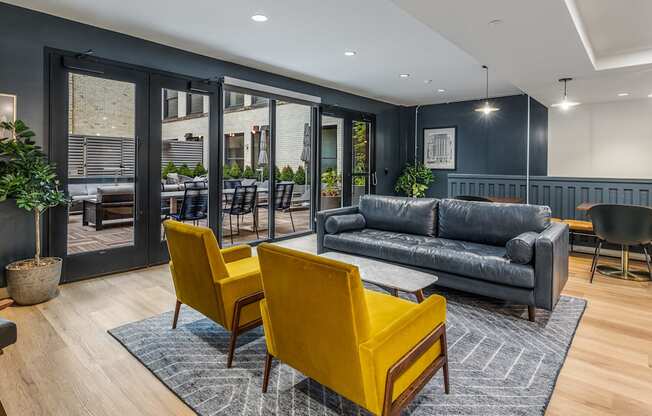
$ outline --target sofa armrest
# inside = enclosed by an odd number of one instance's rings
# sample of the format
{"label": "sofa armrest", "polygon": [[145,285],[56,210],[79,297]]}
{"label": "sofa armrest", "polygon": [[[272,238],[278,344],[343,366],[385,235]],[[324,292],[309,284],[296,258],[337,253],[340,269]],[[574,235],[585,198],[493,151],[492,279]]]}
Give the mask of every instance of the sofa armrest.
{"label": "sofa armrest", "polygon": [[325,250],[323,244],[324,237],[326,233],[325,228],[325,223],[328,218],[332,216],[352,214],[358,213],[359,211],[357,205],[352,207],[348,207],[338,208],[327,210],[317,212],[316,217],[317,241],[317,254],[322,254]]}
{"label": "sofa armrest", "polygon": [[[232,324],[236,302],[240,299],[259,293],[263,291],[260,273],[256,271],[238,276],[224,278],[214,283],[219,292],[224,309],[224,326],[229,330],[233,330]],[[244,307],[241,312],[239,321],[239,325],[242,326],[261,317],[259,302],[255,302]]]}
{"label": "sofa armrest", "polygon": [[568,278],[569,250],[569,230],[567,224],[553,222],[547,229],[540,233],[535,243],[535,259],[534,263],[535,273],[535,289],[534,287],[535,306],[549,310],[553,309],[557,302]]}
{"label": "sofa armrest", "polygon": [[223,257],[225,262],[228,263],[247,258],[252,256],[252,250],[250,246],[246,245],[240,245],[231,247],[221,249],[221,253]]}
{"label": "sofa armrest", "polygon": [[[359,346],[365,391],[371,406],[377,409],[369,409],[380,415],[385,399],[385,390],[389,370],[397,364],[403,357],[412,352],[418,344],[445,323],[446,317],[446,299],[437,295],[432,295],[384,328]],[[442,349],[441,341],[426,349],[395,381],[391,398],[392,402],[415,381],[428,367],[432,363],[445,353]]]}

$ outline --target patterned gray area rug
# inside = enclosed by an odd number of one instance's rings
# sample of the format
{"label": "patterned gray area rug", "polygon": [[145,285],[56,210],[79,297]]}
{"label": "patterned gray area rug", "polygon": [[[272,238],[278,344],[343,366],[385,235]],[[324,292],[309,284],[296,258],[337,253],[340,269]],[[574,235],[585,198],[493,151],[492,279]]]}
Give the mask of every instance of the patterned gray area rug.
{"label": "patterned gray area rug", "polygon": [[[449,347],[451,394],[447,396],[443,391],[441,370],[415,399],[405,413],[411,415],[539,415],[544,413],[574,335],[586,305],[586,300],[562,296],[554,312],[537,311],[537,323],[528,322],[526,308],[457,292],[437,290],[430,293],[440,293],[448,299],[447,334]],[[171,312],[113,329],[108,331],[173,392],[200,415],[365,415],[369,413],[291,368],[275,361],[267,395],[261,393],[265,345],[261,327],[239,337],[233,368],[225,369],[229,333],[199,313],[184,306],[181,311],[178,329],[171,330]]]}

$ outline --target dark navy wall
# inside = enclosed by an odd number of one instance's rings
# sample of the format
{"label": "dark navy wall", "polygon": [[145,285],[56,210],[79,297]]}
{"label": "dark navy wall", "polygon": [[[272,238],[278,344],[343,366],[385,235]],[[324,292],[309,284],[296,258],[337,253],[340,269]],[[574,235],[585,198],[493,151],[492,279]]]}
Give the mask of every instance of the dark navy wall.
{"label": "dark navy wall", "polygon": [[[6,4],[0,2],[0,14],[2,21],[0,28],[0,92],[17,94],[17,115],[35,130],[39,144],[43,144],[47,110],[45,99],[46,78],[44,56],[44,48],[48,47],[77,52],[93,49],[96,56],[116,61],[199,78],[209,78],[229,76],[321,97],[324,103],[376,114],[376,161],[378,183],[377,192],[382,194],[391,193],[400,164],[398,156],[400,149],[400,108],[396,106],[235,64],[199,55],[110,31],[78,23]],[[15,253],[8,256],[0,256],[3,260],[24,256],[22,248],[26,243],[17,243],[8,239],[0,239],[0,253]],[[30,234],[24,239],[31,242]],[[0,264],[0,269],[4,270],[4,264]]]}
{"label": "dark navy wall", "polygon": [[[423,106],[419,108],[417,128],[418,134],[418,158],[423,161],[423,129],[457,126],[457,169],[453,171],[434,171],[435,182],[428,191],[428,196],[439,197],[448,197],[447,177],[449,173],[459,173],[521,175],[526,174],[527,160],[527,95],[521,95],[496,98],[490,101],[501,110],[488,116],[474,111],[483,101],[469,101]],[[531,142],[531,174],[547,175],[547,108],[531,99],[531,134],[536,137]],[[411,117],[404,116],[405,122],[400,125],[411,129],[411,134],[407,135],[406,149],[401,154],[403,162],[414,160],[414,107],[404,110],[410,113]]]}

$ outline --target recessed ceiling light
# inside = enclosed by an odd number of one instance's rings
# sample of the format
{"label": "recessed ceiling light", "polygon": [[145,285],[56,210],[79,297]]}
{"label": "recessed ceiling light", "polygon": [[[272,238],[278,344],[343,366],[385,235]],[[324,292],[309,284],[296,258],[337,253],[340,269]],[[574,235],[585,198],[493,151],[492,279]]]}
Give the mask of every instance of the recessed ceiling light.
{"label": "recessed ceiling light", "polygon": [[406,73],[402,73],[404,74],[400,74],[399,77],[402,78],[408,78],[410,75]]}
{"label": "recessed ceiling light", "polygon": [[432,80],[428,79],[430,80],[424,80],[425,85],[426,84],[428,84],[432,83]]}
{"label": "recessed ceiling light", "polygon": [[496,26],[494,25],[499,25],[503,23],[503,20],[501,19],[494,19],[490,21],[489,20],[489,25]]}
{"label": "recessed ceiling light", "polygon": [[629,96],[629,93],[624,92],[616,94],[620,97],[624,97]]}
{"label": "recessed ceiling light", "polygon": [[443,93],[447,91],[445,89],[441,89],[441,88],[436,91],[439,93]]}
{"label": "recessed ceiling light", "polygon": [[260,14],[256,14],[252,16],[251,15],[251,19],[256,22],[264,22],[268,21],[268,17],[264,15]]}
{"label": "recessed ceiling light", "polygon": [[648,98],[652,98],[652,93],[648,95]]}
{"label": "recessed ceiling light", "polygon": [[356,52],[354,51],[345,51],[344,54],[346,56],[355,56],[356,54]]}

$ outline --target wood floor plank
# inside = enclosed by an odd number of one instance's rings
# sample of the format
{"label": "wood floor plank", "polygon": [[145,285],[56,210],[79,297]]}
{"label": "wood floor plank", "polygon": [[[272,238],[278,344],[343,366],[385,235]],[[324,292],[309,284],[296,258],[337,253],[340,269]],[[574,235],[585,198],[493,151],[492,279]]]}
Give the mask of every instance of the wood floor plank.
{"label": "wood floor plank", "polygon": [[[8,348],[0,358],[0,399],[9,415],[192,415],[192,411],[112,338],[106,330],[171,310],[174,304],[174,292],[167,265],[63,285],[59,297],[47,303],[33,307],[12,307],[1,311],[0,316],[17,322],[19,333],[19,343]],[[652,413],[652,286],[648,283],[629,282],[597,276],[593,284],[589,283],[590,256],[573,255],[570,262],[570,277],[563,294],[588,299],[588,305],[560,375],[547,412],[548,416],[648,415]],[[315,236],[311,236],[282,243],[295,248],[314,252]]]}

